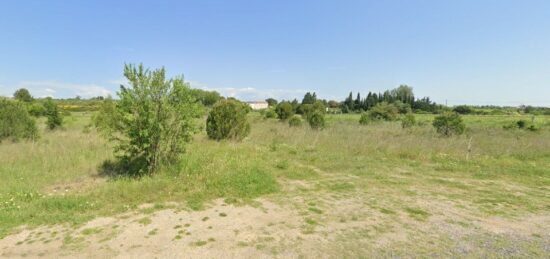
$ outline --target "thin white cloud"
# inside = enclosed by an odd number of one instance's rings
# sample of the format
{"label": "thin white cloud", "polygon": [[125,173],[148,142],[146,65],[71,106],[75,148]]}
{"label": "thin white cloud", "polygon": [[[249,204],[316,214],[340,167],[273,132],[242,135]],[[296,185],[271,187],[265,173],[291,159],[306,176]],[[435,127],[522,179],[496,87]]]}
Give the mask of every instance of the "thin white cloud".
{"label": "thin white cloud", "polygon": [[78,96],[86,98],[100,96],[107,96],[112,94],[110,90],[102,86],[94,84],[80,84],[52,81],[23,81],[10,87],[1,87],[2,90],[1,95],[11,96],[17,89],[24,88],[28,89],[34,97],[58,97],[62,98]]}
{"label": "thin white cloud", "polygon": [[269,98],[284,99],[288,100],[296,98],[300,99],[307,92],[312,90],[298,89],[259,89],[252,87],[212,87],[203,82],[189,80],[188,83],[190,83],[191,87],[211,91],[217,91],[222,95],[228,97],[233,97],[242,100],[246,101],[263,100]]}

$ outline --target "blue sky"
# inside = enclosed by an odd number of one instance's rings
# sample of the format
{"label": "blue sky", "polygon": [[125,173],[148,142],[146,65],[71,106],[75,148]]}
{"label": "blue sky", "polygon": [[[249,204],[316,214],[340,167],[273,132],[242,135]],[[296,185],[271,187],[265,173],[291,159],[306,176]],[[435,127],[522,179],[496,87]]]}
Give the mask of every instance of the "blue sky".
{"label": "blue sky", "polygon": [[165,66],[171,76],[181,74],[195,87],[214,90],[246,100],[301,97],[305,91],[316,91],[321,98],[343,100],[349,92],[381,91],[403,84],[413,85],[417,96],[429,96],[438,102],[478,104],[516,105],[525,104],[550,106],[550,1],[463,0],[459,1],[164,1],[4,1],[0,1],[0,95],[11,95],[17,88],[26,87],[36,96],[72,97],[78,95],[85,97],[116,93],[119,84],[123,83],[122,70],[124,63],[141,63],[152,68]]}

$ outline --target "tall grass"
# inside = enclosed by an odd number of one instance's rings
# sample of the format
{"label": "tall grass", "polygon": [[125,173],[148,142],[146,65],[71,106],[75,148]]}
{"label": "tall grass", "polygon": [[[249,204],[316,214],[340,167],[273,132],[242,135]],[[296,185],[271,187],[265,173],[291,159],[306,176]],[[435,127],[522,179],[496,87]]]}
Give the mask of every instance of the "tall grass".
{"label": "tall grass", "polygon": [[[79,224],[99,215],[111,215],[133,209],[143,203],[159,203],[173,201],[193,209],[200,209],[206,201],[221,197],[230,200],[248,200],[282,190],[280,182],[287,179],[326,179],[320,186],[330,192],[353,190],[365,192],[375,197],[388,194],[394,200],[405,201],[413,189],[428,197],[439,195],[469,203],[484,213],[505,213],[498,204],[507,204],[518,212],[548,211],[550,178],[550,133],[547,127],[537,132],[503,130],[501,126],[516,119],[505,116],[484,117],[478,116],[466,116],[465,120],[469,129],[466,135],[449,138],[438,137],[429,123],[431,116],[425,115],[418,117],[423,124],[410,130],[403,130],[398,122],[374,124],[366,126],[358,125],[359,115],[328,115],[326,129],[319,131],[310,130],[307,126],[290,128],[286,123],[263,119],[257,114],[251,114],[252,133],[241,142],[218,142],[210,140],[203,134],[197,135],[179,164],[162,170],[156,175],[139,178],[114,178],[101,174],[100,165],[113,157],[111,146],[93,131],[84,131],[91,114],[75,113],[66,119],[65,129],[51,132],[41,129],[42,138],[35,142],[1,143],[0,148],[0,237],[7,234],[15,227],[22,225],[36,226],[42,224],[67,223]],[[514,184],[524,189],[524,196],[509,195],[503,187]],[[338,182],[339,176],[356,176],[355,182]],[[549,117],[536,117],[537,122],[543,125],[549,121]]]}

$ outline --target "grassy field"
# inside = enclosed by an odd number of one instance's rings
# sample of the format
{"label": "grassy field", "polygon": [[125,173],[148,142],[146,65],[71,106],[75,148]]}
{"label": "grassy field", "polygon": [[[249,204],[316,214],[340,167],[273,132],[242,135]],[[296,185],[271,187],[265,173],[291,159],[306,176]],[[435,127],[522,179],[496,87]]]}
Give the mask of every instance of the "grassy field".
{"label": "grassy field", "polygon": [[[95,131],[86,129],[91,113],[74,113],[67,118],[64,130],[50,132],[43,129],[38,142],[0,143],[0,239],[16,232],[24,225],[31,228],[43,225],[66,224],[77,227],[99,216],[112,216],[131,211],[139,211],[142,204],[155,204],[149,210],[176,209],[204,210],[209,202],[221,197],[226,203],[255,205],[257,199],[267,199],[297,213],[301,223],[296,226],[302,239],[310,234],[325,237],[324,249],[331,252],[323,255],[355,257],[374,255],[391,256],[407,255],[454,256],[463,252],[474,257],[511,256],[545,257],[550,251],[548,228],[536,228],[538,221],[546,222],[550,213],[550,116],[464,116],[468,130],[465,135],[448,138],[438,137],[431,125],[432,115],[417,115],[420,126],[404,130],[398,121],[360,126],[359,115],[329,115],[327,129],[314,132],[307,127],[291,128],[275,120],[265,120],[255,113],[251,114],[252,132],[243,142],[217,142],[207,139],[204,133],[197,135],[180,163],[153,176],[136,179],[113,177],[101,166],[113,158],[112,149]],[[276,240],[271,242],[256,242],[255,248],[275,255],[302,248]],[[503,126],[521,118],[532,121],[543,128],[539,131],[504,130]],[[525,229],[525,236],[512,232],[490,231],[496,220],[514,230],[513,222],[525,222],[517,226],[518,233]]]}

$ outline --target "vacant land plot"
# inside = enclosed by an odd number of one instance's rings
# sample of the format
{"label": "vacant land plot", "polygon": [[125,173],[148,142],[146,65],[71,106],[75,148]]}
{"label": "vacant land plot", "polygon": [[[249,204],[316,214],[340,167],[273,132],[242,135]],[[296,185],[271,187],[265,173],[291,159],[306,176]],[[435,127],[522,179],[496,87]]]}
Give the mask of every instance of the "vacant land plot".
{"label": "vacant land plot", "polygon": [[[168,257],[370,257],[374,256],[495,257],[548,257],[550,251],[550,117],[504,116],[464,116],[468,129],[466,135],[447,138],[438,137],[431,126],[432,115],[418,116],[420,126],[403,130],[398,122],[376,123],[361,127],[358,115],[331,115],[326,130],[315,131],[305,127],[289,128],[286,123],[263,119],[257,114],[251,114],[252,132],[241,142],[215,142],[200,133],[189,146],[182,162],[155,175],[136,179],[117,176],[109,167],[113,156],[111,147],[89,126],[90,114],[75,113],[65,119],[65,130],[49,132],[42,130],[42,137],[35,142],[0,143],[0,257],[58,256],[119,257],[151,256]],[[543,128],[536,132],[502,129],[520,118],[533,121]]]}

